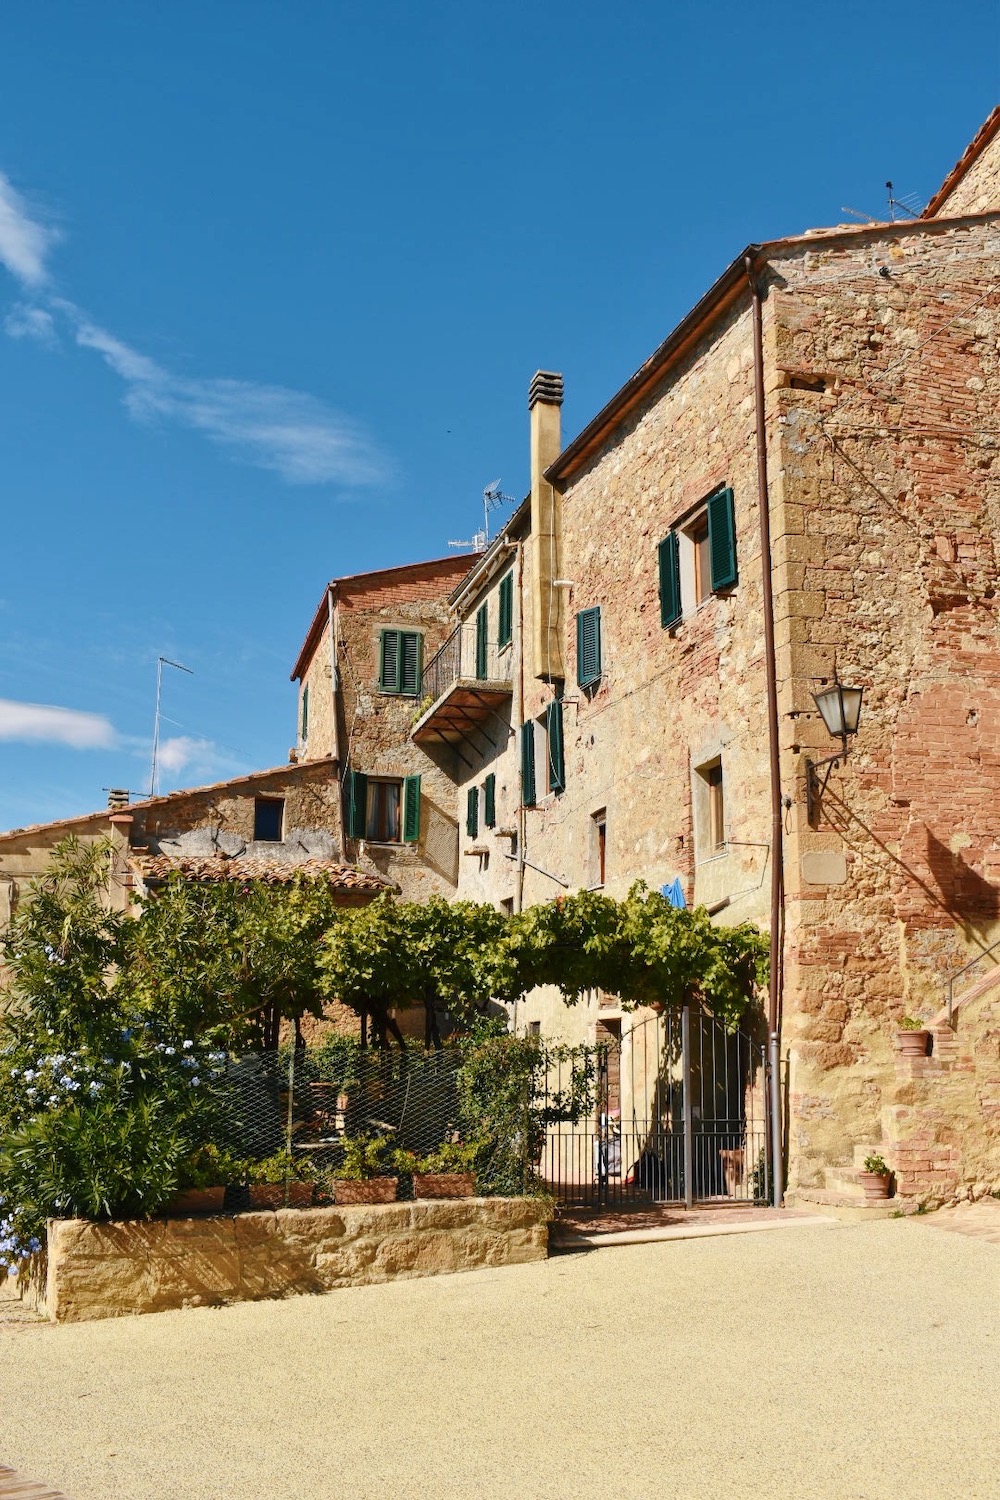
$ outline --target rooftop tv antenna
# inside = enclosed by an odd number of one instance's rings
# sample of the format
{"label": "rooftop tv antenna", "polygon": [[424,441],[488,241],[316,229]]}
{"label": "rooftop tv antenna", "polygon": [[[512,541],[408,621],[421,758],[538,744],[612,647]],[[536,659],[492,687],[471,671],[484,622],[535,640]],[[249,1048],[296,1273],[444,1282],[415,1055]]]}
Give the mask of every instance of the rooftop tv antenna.
{"label": "rooftop tv antenna", "polygon": [[483,489],[484,523],[483,528],[479,530],[468,540],[450,540],[448,546],[458,548],[470,548],[475,551],[483,551],[490,543],[490,512],[504,505],[515,502],[515,497],[507,494],[501,490],[501,480],[497,478]]}
{"label": "rooftop tv antenna", "polygon": [[162,671],[165,665],[182,671],[190,675],[194,675],[192,670],[170,659],[158,656],[157,664],[156,703],[153,740],[149,796],[154,797],[157,787],[157,766],[161,712]]}
{"label": "rooftop tv antenna", "polygon": [[897,198],[894,194],[894,186],[892,180],[887,180],[885,185],[888,192],[888,201],[889,219],[893,222],[899,217],[913,219],[918,218],[922,210],[922,206],[917,195],[913,193],[905,194]]}

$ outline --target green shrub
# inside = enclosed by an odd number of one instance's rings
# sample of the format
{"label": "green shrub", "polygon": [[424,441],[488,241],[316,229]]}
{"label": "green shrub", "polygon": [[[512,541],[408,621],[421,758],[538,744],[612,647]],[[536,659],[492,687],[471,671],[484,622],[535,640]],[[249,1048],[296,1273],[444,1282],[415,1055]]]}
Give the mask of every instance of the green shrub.
{"label": "green shrub", "polygon": [[904,1015],[900,1019],[897,1024],[900,1030],[909,1031],[915,1031],[927,1029],[925,1023],[922,1019],[912,1017],[908,1015]]}
{"label": "green shrub", "polygon": [[343,1157],[333,1176],[344,1180],[367,1180],[374,1177],[390,1174],[398,1154],[390,1137],[360,1135],[344,1137],[342,1143]]}
{"label": "green shrub", "polygon": [[864,1160],[864,1170],[870,1173],[880,1176],[889,1176],[890,1169],[881,1155],[875,1154],[867,1156]]}

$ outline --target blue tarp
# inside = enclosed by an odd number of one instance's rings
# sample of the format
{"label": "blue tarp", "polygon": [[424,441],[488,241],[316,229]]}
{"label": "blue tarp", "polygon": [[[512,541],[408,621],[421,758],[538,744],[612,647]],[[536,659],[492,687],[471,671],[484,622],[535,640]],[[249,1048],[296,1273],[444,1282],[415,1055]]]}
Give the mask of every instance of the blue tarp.
{"label": "blue tarp", "polygon": [[686,902],[680,879],[676,877],[673,882],[662,886],[661,893],[673,907],[686,909]]}

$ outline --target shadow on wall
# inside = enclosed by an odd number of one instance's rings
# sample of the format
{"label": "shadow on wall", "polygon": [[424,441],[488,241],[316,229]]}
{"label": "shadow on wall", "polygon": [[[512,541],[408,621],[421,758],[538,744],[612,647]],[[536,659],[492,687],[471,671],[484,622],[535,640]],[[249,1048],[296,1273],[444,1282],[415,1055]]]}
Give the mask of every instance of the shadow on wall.
{"label": "shadow on wall", "polygon": [[929,870],[939,889],[942,902],[950,913],[971,925],[978,926],[983,922],[992,923],[1000,916],[1000,891],[986,880],[957,852],[951,850],[928,829],[926,833],[927,859]]}

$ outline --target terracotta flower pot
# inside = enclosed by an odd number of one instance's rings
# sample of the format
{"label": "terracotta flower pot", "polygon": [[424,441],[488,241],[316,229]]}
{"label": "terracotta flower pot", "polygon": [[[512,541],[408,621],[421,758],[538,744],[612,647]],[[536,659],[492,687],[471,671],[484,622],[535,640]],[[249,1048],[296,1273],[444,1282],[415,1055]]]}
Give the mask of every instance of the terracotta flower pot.
{"label": "terracotta flower pot", "polygon": [[927,1056],[930,1039],[930,1031],[926,1029],[898,1029],[896,1035],[897,1049],[902,1056],[915,1057]]}
{"label": "terracotta flower pot", "polygon": [[475,1192],[475,1180],[472,1172],[457,1172],[427,1173],[413,1172],[413,1185],[415,1197],[444,1199],[473,1197]]}
{"label": "terracotta flower pot", "polygon": [[223,1186],[198,1189],[188,1189],[177,1193],[165,1206],[163,1211],[168,1216],[173,1217],[222,1212],[226,1188]]}
{"label": "terracotta flower pot", "polygon": [[298,1208],[310,1206],[313,1199],[315,1184],[311,1182],[291,1181],[287,1184],[287,1206],[286,1202],[286,1185],[282,1183],[268,1183],[250,1184],[249,1191],[251,1208],[275,1210],[288,1206]]}
{"label": "terracotta flower pot", "polygon": [[866,1201],[876,1202],[888,1199],[890,1186],[891,1174],[880,1174],[861,1170],[858,1175],[865,1194]]}
{"label": "terracotta flower pot", "polygon": [[398,1177],[375,1177],[370,1179],[358,1180],[334,1179],[334,1201],[338,1204],[377,1204],[395,1202],[398,1183]]}

